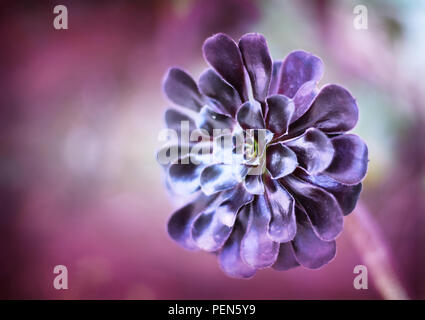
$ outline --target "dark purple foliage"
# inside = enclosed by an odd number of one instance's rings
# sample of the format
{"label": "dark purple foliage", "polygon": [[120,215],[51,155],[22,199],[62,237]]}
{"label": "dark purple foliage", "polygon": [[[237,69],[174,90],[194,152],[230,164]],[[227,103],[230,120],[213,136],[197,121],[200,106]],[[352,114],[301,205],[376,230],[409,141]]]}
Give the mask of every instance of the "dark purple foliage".
{"label": "dark purple foliage", "polygon": [[301,265],[311,269],[319,268],[333,259],[336,251],[335,239],[343,229],[343,217],[353,211],[361,190],[361,182],[366,175],[368,158],[367,146],[357,135],[345,134],[357,124],[358,110],[355,100],[347,90],[337,85],[327,85],[318,90],[316,85],[322,76],[324,68],[321,59],[304,51],[293,51],[282,61],[272,61],[265,38],[259,34],[246,34],[236,43],[225,34],[218,34],[206,39],[203,48],[204,56],[212,68],[205,71],[200,77],[198,84],[185,72],[174,67],[170,70],[164,82],[164,91],[170,100],[183,108],[179,110],[171,109],[166,112],[167,127],[177,129],[183,119],[189,121],[190,129],[201,128],[210,132],[215,128],[228,128],[232,130],[264,129],[271,134],[266,137],[266,145],[257,152],[264,158],[264,169],[253,175],[252,170],[257,167],[243,159],[235,165],[202,161],[196,164],[178,161],[191,155],[187,152],[179,155],[175,162],[165,167],[169,186],[179,193],[196,194],[193,200],[173,214],[168,223],[168,230],[171,237],[185,248],[206,250],[217,254],[221,268],[228,274],[235,277],[252,277],[258,269],[272,267],[277,270],[285,270]]}

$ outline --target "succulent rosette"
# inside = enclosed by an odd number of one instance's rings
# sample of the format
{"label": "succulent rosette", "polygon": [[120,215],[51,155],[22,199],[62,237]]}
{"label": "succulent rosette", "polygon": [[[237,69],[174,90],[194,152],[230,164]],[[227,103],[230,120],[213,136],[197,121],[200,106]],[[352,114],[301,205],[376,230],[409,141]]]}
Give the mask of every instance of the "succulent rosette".
{"label": "succulent rosette", "polygon": [[[324,69],[322,59],[305,51],[293,51],[282,61],[272,61],[265,38],[258,33],[243,35],[238,44],[225,34],[217,34],[207,39],[203,46],[204,57],[211,67],[202,73],[197,84],[183,69],[171,68],[164,81],[164,91],[168,98],[181,108],[168,109],[165,114],[166,127],[179,131],[178,139],[166,146],[173,145],[178,151],[171,163],[164,166],[168,186],[178,194],[192,194],[191,201],[173,213],[168,222],[168,232],[173,239],[187,249],[200,249],[217,254],[220,266],[230,276],[247,278],[253,276],[257,269],[269,267],[279,270],[286,270],[301,265],[315,270],[331,261],[336,253],[336,238],[343,229],[343,217],[353,211],[359,196],[367,169],[368,151],[366,144],[356,135],[347,133],[357,124],[358,110],[355,100],[347,90],[340,86],[332,84],[316,88]],[[232,163],[220,161],[220,157],[193,156],[194,141],[185,146],[180,139],[185,131],[181,129],[183,121],[186,125],[187,133],[199,128],[206,135],[216,129],[227,129],[230,134],[245,132],[252,144],[245,142],[243,156],[236,155],[234,143],[219,150],[232,150]],[[202,145],[214,146],[218,138],[207,138]],[[262,144],[259,140],[259,132],[263,133]],[[209,153],[218,152],[210,148]]]}

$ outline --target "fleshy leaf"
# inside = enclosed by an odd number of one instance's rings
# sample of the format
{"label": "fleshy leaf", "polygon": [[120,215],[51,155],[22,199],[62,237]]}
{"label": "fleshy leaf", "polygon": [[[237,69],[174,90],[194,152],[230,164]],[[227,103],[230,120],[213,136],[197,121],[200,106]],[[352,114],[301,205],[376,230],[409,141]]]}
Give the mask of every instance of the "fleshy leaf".
{"label": "fleshy leaf", "polygon": [[361,191],[362,187],[361,183],[354,185],[346,185],[338,182],[325,174],[311,175],[304,171],[299,169],[298,168],[296,174],[304,180],[324,189],[330,193],[334,195],[340,206],[343,211],[344,215],[347,215],[353,211],[355,207]]}
{"label": "fleshy leaf", "polygon": [[235,225],[229,238],[219,253],[218,259],[219,259],[220,266],[225,273],[233,277],[242,278],[249,278],[253,276],[256,272],[256,268],[253,267],[244,262],[241,257],[241,243],[247,228],[247,216],[249,209],[249,205],[243,207],[238,215],[238,219]]}
{"label": "fleshy leaf", "polygon": [[293,247],[290,241],[286,243],[281,243],[279,249],[279,253],[275,263],[272,267],[277,270],[282,271],[288,270],[296,267],[300,265],[296,259]]}
{"label": "fleshy leaf", "polygon": [[171,238],[185,248],[190,249],[196,249],[197,247],[193,241],[191,236],[191,232],[193,220],[198,214],[200,212],[212,204],[217,197],[216,195],[212,196],[206,196],[201,193],[197,198],[183,207],[174,212],[171,216],[168,222],[167,226],[168,232]]}
{"label": "fleshy leaf", "polygon": [[343,213],[336,199],[328,192],[316,186],[302,180],[292,175],[285,177],[283,180],[284,184],[290,190],[296,201],[302,205],[311,223],[313,229],[322,240],[329,241],[335,239],[343,229]]}
{"label": "fleshy leaf", "polygon": [[261,105],[258,103],[247,101],[240,108],[237,113],[237,120],[240,126],[244,129],[262,129],[265,127],[263,115],[262,114]]}
{"label": "fleshy leaf", "polygon": [[251,33],[243,36],[239,42],[239,46],[251,83],[254,98],[263,103],[268,93],[272,70],[272,61],[269,52],[266,40],[261,34],[255,33]]}
{"label": "fleshy leaf", "polygon": [[273,241],[281,243],[293,240],[296,233],[296,224],[294,208],[294,199],[283,186],[282,187],[278,181],[268,178],[266,185],[266,192],[264,195],[264,201],[260,201],[260,204],[264,206],[263,210],[268,210],[271,214],[271,218],[268,230],[268,235]]}
{"label": "fleshy leaf", "polygon": [[191,76],[184,71],[178,68],[171,68],[168,73],[163,84],[163,88],[165,93],[170,100],[180,106],[186,107],[192,110],[197,111],[204,105],[202,96],[199,91],[195,81],[193,80]]}
{"label": "fleshy leaf", "polygon": [[302,266],[312,269],[317,269],[330,262],[335,257],[336,251],[336,241],[324,241],[318,238],[313,230],[305,212],[300,208],[296,206],[297,229],[297,233],[292,243],[296,259]]}
{"label": "fleshy leaf", "polygon": [[291,149],[287,147],[282,143],[277,143],[269,146],[266,151],[266,165],[271,175],[274,179],[278,179],[290,174],[294,171],[298,164],[296,155]]}
{"label": "fleshy leaf", "polygon": [[249,218],[246,232],[241,244],[241,256],[244,261],[251,266],[257,269],[271,266],[276,260],[278,253],[279,244],[270,239],[268,235],[268,228],[271,217],[270,212],[266,210],[262,210],[264,207],[261,202],[262,196],[257,196],[252,203],[248,205],[249,209]]}
{"label": "fleshy leaf", "polygon": [[368,150],[366,144],[357,135],[351,134],[347,134],[338,136],[331,139],[335,150],[335,154],[332,162],[325,172],[328,175],[339,182],[350,185],[357,184],[362,181],[366,174],[368,162]]}
{"label": "fleshy leaf", "polygon": [[296,139],[286,142],[285,145],[288,146],[296,153],[298,161],[309,173],[313,174],[324,171],[331,163],[334,156],[334,148],[332,142],[324,133],[319,130],[314,128],[309,128],[303,135]]}
{"label": "fleshy leaf", "polygon": [[308,111],[318,93],[316,86],[317,85],[316,81],[312,80],[303,84],[298,90],[295,95],[293,99],[295,110],[293,114],[290,122],[293,123]]}
{"label": "fleshy leaf", "polygon": [[223,200],[217,207],[209,211],[202,212],[195,220],[193,224],[192,237],[198,247],[204,250],[213,252],[221,248],[230,235],[236,219],[237,214],[240,208],[254,199],[252,195],[246,192],[242,186],[238,187],[222,193]]}
{"label": "fleshy leaf", "polygon": [[190,158],[187,157],[182,159],[179,163],[175,163],[170,166],[168,172],[168,180],[173,190],[177,193],[183,195],[187,195],[192,193],[198,190],[200,186],[200,176],[202,171],[205,167],[204,163],[197,164],[190,161]]}
{"label": "fleshy leaf", "polygon": [[248,172],[248,175],[245,177],[244,184],[246,191],[252,194],[259,195],[264,193],[264,185],[262,181],[262,175],[258,174],[254,174],[250,175]]}
{"label": "fleshy leaf", "polygon": [[205,106],[201,108],[201,109],[198,115],[197,114],[196,124],[198,128],[206,130],[210,135],[213,135],[215,129],[221,129],[219,130],[227,129],[232,130],[234,123],[233,119],[225,115],[217,113],[212,110],[209,107]]}
{"label": "fleshy leaf", "polygon": [[266,127],[273,132],[280,136],[288,132],[288,127],[290,123],[294,110],[295,106],[292,100],[283,95],[274,95],[267,98],[267,103],[268,109],[266,119]]}
{"label": "fleshy leaf", "polygon": [[277,93],[279,85],[281,68],[282,64],[282,61],[274,61],[272,67],[272,74],[269,88],[269,92],[268,95],[273,95]]}
{"label": "fleshy leaf", "polygon": [[221,191],[226,190],[235,186],[242,181],[248,170],[245,165],[231,164],[213,164],[204,168],[201,174],[200,181],[201,186],[204,193],[208,195]]}
{"label": "fleshy leaf", "polygon": [[281,69],[279,90],[278,93],[283,94],[292,99],[300,87],[305,83],[312,80],[317,83],[322,77],[324,68],[323,63],[320,58],[310,53],[303,51],[292,51],[284,60]]}
{"label": "fleshy leaf", "polygon": [[218,102],[218,106],[222,109],[223,113],[230,115],[230,116],[235,118],[236,112],[242,103],[239,95],[237,91],[229,84],[225,81],[212,69],[208,69],[200,76],[199,83],[199,87],[201,92],[205,95],[214,100]]}
{"label": "fleshy leaf", "polygon": [[332,84],[323,87],[316,97],[313,103],[306,113],[302,116],[290,126],[291,133],[297,133],[311,127],[317,128],[326,133],[339,133],[351,130],[356,125],[358,118],[358,109],[355,100],[347,90],[337,85]]}
{"label": "fleshy leaf", "polygon": [[219,33],[209,38],[204,42],[203,49],[204,56],[206,60],[223,78],[237,90],[243,102],[247,100],[244,67],[240,51],[236,43],[228,36],[222,33]]}

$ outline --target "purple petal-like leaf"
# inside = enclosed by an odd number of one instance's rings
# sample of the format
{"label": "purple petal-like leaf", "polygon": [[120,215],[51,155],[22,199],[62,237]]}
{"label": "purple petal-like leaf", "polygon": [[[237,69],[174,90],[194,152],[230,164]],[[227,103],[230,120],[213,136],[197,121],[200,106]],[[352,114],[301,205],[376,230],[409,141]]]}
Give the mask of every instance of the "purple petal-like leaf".
{"label": "purple petal-like leaf", "polygon": [[[277,270],[287,270],[300,265],[313,269],[319,268],[333,259],[336,253],[335,239],[343,229],[343,217],[353,211],[362,187],[361,182],[366,175],[368,159],[367,146],[358,136],[345,133],[353,128],[358,120],[358,109],[355,100],[347,90],[337,85],[327,85],[318,90],[317,85],[322,76],[324,67],[321,59],[305,51],[293,51],[282,61],[272,62],[265,38],[257,33],[243,35],[237,45],[228,35],[220,33],[207,39],[203,46],[204,57],[213,68],[206,70],[200,77],[198,86],[184,70],[171,68],[163,84],[166,95],[176,104],[188,109],[170,109],[165,112],[166,126],[178,132],[168,131],[167,144],[158,151],[158,159],[167,173],[167,188],[181,194],[197,193],[196,199],[174,213],[169,219],[168,230],[171,237],[186,248],[203,250],[217,254],[222,270],[232,277],[252,278],[257,269],[271,266]],[[225,129],[218,136],[214,129]]]}
{"label": "purple petal-like leaf", "polygon": [[255,33],[251,33],[243,36],[239,42],[239,47],[241,51],[244,63],[248,73],[253,91],[253,95],[255,99],[263,103],[268,93],[272,70],[272,60],[270,56],[266,40],[261,34]]}
{"label": "purple petal-like leaf", "polygon": [[288,243],[281,243],[279,249],[279,253],[277,258],[276,261],[272,267],[277,270],[282,271],[288,270],[298,266],[300,265],[296,259],[293,247],[291,242],[286,242]]}
{"label": "purple petal-like leaf", "polygon": [[292,100],[283,95],[274,95],[267,98],[267,103],[268,109],[266,119],[266,127],[273,132],[280,136],[287,133],[289,124],[293,114],[295,106]]}
{"label": "purple petal-like leaf", "polygon": [[247,101],[240,108],[237,113],[237,120],[240,126],[244,129],[262,129],[265,127],[264,120],[260,104],[258,103]]}
{"label": "purple petal-like leaf", "polygon": [[166,125],[167,127],[176,131],[180,131],[181,129],[181,125],[183,121],[187,121],[189,124],[189,130],[191,131],[195,129],[196,127],[194,120],[190,117],[184,113],[179,110],[172,108],[165,110],[165,117],[164,115]]}
{"label": "purple petal-like leaf", "polygon": [[322,78],[324,67],[320,58],[310,53],[303,51],[293,51],[284,60],[281,69],[279,90],[278,93],[283,94],[290,98],[293,98],[297,91],[304,83],[312,80],[317,83]]}
{"label": "purple petal-like leaf", "polygon": [[279,85],[281,68],[282,64],[282,61],[274,61],[272,67],[272,74],[269,89],[268,95],[273,95],[277,93]]}
{"label": "purple petal-like leaf", "polygon": [[287,186],[292,193],[296,201],[302,205],[308,216],[314,230],[321,239],[327,241],[335,239],[343,229],[343,214],[339,205],[334,196],[322,189],[298,178],[293,175],[284,177],[283,181],[285,186]]}
{"label": "purple petal-like leaf", "polygon": [[262,175],[258,174],[257,175],[253,174],[252,175],[248,174],[245,178],[244,182],[244,186],[247,192],[258,195],[264,193],[264,185],[262,181]]}
{"label": "purple petal-like leaf", "polygon": [[196,249],[197,247],[193,241],[191,235],[192,224],[194,219],[198,214],[200,212],[210,205],[217,197],[217,195],[211,196],[206,196],[200,192],[200,195],[193,201],[178,210],[172,214],[168,222],[167,226],[168,232],[172,239],[174,240],[182,246],[188,249]]}
{"label": "purple petal-like leaf", "polygon": [[189,116],[179,110],[172,108],[166,110],[165,115],[165,121],[167,128],[174,130],[177,134],[177,138],[181,139],[183,134],[189,138],[191,133],[196,129],[196,125],[194,120]]}
{"label": "purple petal-like leaf", "polygon": [[347,134],[338,136],[331,139],[335,150],[335,154],[332,162],[325,172],[328,175],[339,182],[350,185],[357,184],[362,181],[366,174],[368,161],[368,150],[366,144],[357,135],[351,134]]}
{"label": "purple petal-like leaf", "polygon": [[294,208],[294,199],[283,186],[282,187],[278,181],[269,178],[266,183],[266,192],[264,195],[264,200],[260,201],[260,205],[264,206],[263,210],[267,210],[271,213],[271,217],[268,229],[268,235],[273,241],[281,243],[293,240],[296,233],[296,224]]}
{"label": "purple petal-like leaf", "polygon": [[274,179],[278,179],[290,174],[294,171],[298,164],[296,155],[291,149],[287,147],[282,143],[276,143],[268,147],[266,151],[266,165],[271,175]]}
{"label": "purple petal-like leaf", "polygon": [[233,277],[242,278],[249,278],[253,276],[256,272],[256,268],[253,267],[244,262],[241,257],[241,243],[247,228],[247,216],[249,209],[249,205],[243,207],[238,215],[238,219],[235,225],[229,238],[219,253],[218,259],[219,259],[220,266],[224,272]]}
{"label": "purple petal-like leaf", "polygon": [[179,163],[175,163],[170,166],[168,170],[168,180],[173,190],[177,193],[183,195],[187,195],[192,193],[198,190],[200,186],[200,176],[202,171],[205,167],[205,163],[194,163],[189,159],[185,158]]}
{"label": "purple petal-like leaf", "polygon": [[230,115],[231,117],[235,117],[237,110],[242,103],[239,95],[237,91],[229,84],[225,81],[212,69],[208,69],[201,75],[198,83],[200,91],[205,95],[214,100],[218,102],[218,106],[222,109],[223,113]]}
{"label": "purple petal-like leaf", "polygon": [[180,106],[188,108],[197,112],[204,104],[202,95],[201,95],[195,82],[190,75],[189,75],[184,71],[178,68],[171,68],[168,73],[163,84],[163,88],[165,93],[170,100]]}
{"label": "purple petal-like leaf", "polygon": [[334,148],[332,142],[324,133],[319,130],[314,128],[309,128],[303,135],[296,139],[284,143],[288,146],[296,153],[298,161],[309,173],[313,174],[324,171],[331,163],[334,156]]}
{"label": "purple petal-like leaf", "polygon": [[225,115],[217,113],[212,110],[209,107],[205,106],[201,108],[201,109],[198,115],[197,114],[196,124],[198,128],[206,130],[210,135],[213,135],[213,129],[219,129],[221,130],[226,129],[232,130],[234,123],[233,119]]}
{"label": "purple petal-like leaf", "polygon": [[244,67],[240,51],[236,43],[228,36],[222,33],[219,33],[209,38],[204,42],[203,49],[204,57],[213,68],[230,84],[237,90],[243,102],[247,100]]}
{"label": "purple petal-like leaf", "polygon": [[234,164],[213,164],[204,168],[201,174],[200,178],[200,182],[202,190],[205,194],[210,195],[217,192],[221,191],[226,190],[235,186],[242,181],[248,170],[246,166],[242,165]]}
{"label": "purple petal-like leaf", "polygon": [[323,87],[306,113],[290,126],[290,132],[299,132],[311,127],[315,127],[326,133],[339,133],[351,130],[357,122],[358,118],[358,109],[355,100],[347,90],[337,85],[328,85]]}
{"label": "purple petal-like leaf", "polygon": [[347,215],[353,211],[355,207],[361,191],[362,187],[361,183],[354,185],[346,185],[338,182],[325,174],[310,175],[306,172],[302,170],[297,170],[296,174],[304,180],[324,189],[330,193],[334,195],[340,206],[343,211],[344,215]]}
{"label": "purple petal-like leaf", "polygon": [[247,229],[241,244],[241,257],[246,263],[255,268],[264,268],[272,265],[276,260],[278,253],[279,244],[268,237],[268,228],[271,217],[269,210],[264,210],[263,200],[265,199],[261,196],[257,196],[252,203],[248,204],[249,210],[249,217]]}
{"label": "purple petal-like leaf", "polygon": [[295,110],[293,114],[290,122],[292,123],[294,122],[307,112],[308,108],[309,109],[318,93],[316,86],[317,85],[316,81],[312,80],[305,83],[299,88],[294,97],[293,100],[295,106]]}
{"label": "purple petal-like leaf", "polygon": [[238,187],[222,193],[223,200],[217,207],[212,210],[201,213],[195,220],[193,224],[192,234],[192,238],[199,248],[208,251],[216,251],[221,248],[230,235],[236,219],[237,214],[240,208],[254,199],[252,195],[246,192],[242,186]]}
{"label": "purple petal-like leaf", "polygon": [[336,241],[324,241],[318,238],[312,228],[309,220],[302,208],[296,207],[297,228],[297,233],[292,243],[296,259],[299,263],[305,267],[313,269],[317,269],[330,262],[335,257],[336,251]]}

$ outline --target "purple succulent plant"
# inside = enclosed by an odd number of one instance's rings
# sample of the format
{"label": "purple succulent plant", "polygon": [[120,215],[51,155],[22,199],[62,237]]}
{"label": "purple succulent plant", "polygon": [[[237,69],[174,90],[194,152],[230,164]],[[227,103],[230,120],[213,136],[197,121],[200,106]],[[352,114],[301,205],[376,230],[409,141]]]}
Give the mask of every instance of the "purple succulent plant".
{"label": "purple succulent plant", "polygon": [[[248,162],[246,156],[236,157],[237,161],[230,164],[200,157],[196,163],[188,161],[191,151],[178,141],[173,143],[179,152],[171,164],[165,166],[168,185],[178,193],[193,194],[192,200],[173,214],[168,223],[168,232],[173,239],[185,248],[198,249],[216,253],[221,267],[229,276],[250,278],[259,269],[269,267],[279,270],[286,270],[300,265],[312,269],[319,268],[333,259],[336,251],[335,239],[343,229],[343,217],[353,211],[362,187],[361,182],[366,175],[368,158],[367,146],[357,135],[345,133],[354,127],[358,119],[358,109],[354,98],[345,88],[332,84],[323,86],[319,91],[316,87],[324,68],[321,59],[308,52],[293,51],[282,61],[272,61],[265,38],[258,33],[244,35],[237,44],[225,34],[217,34],[207,39],[203,46],[204,57],[211,66],[200,77],[198,84],[185,72],[177,68],[170,69],[164,82],[164,90],[169,100],[184,108],[167,110],[165,116],[167,128],[180,129],[182,121],[186,121],[188,130],[201,129],[210,133],[215,129],[228,129],[232,132],[250,132],[254,155],[259,162]],[[258,144],[256,130],[266,132],[263,147]],[[229,146],[234,151],[235,145]]]}

